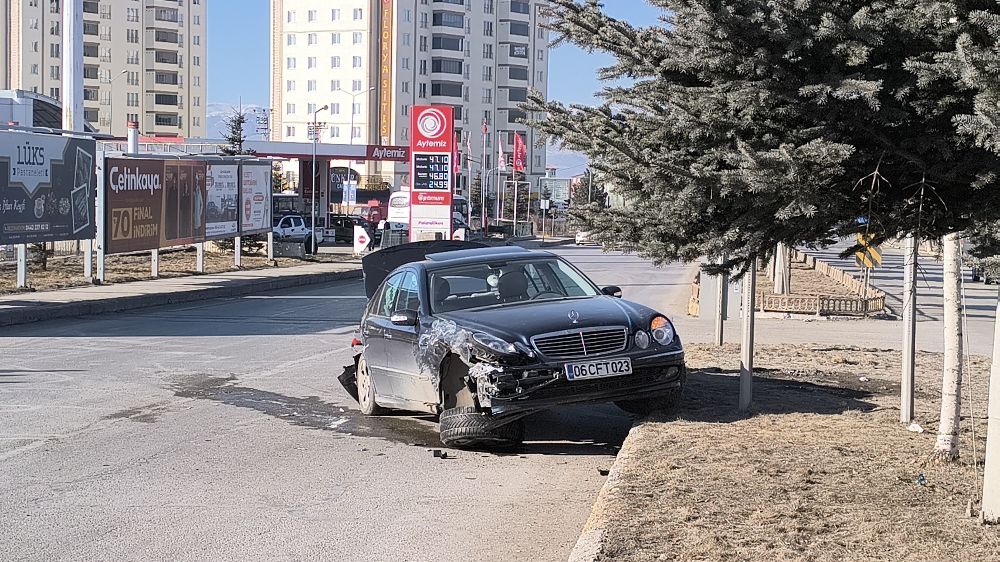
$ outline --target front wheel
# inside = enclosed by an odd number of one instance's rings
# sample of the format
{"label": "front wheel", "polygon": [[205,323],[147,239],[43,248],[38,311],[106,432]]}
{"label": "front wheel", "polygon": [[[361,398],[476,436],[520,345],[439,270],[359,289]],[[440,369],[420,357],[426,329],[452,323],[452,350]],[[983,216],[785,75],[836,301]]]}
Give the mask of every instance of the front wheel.
{"label": "front wheel", "polygon": [[642,416],[646,416],[656,411],[662,411],[668,413],[676,411],[679,407],[682,400],[683,388],[677,388],[665,394],[649,398],[617,401],[615,403],[618,407],[627,412]]}
{"label": "front wheel", "polygon": [[494,420],[473,406],[463,406],[444,410],[440,415],[440,438],[443,444],[450,447],[463,448],[508,449],[516,448],[524,441],[525,424],[522,418],[499,426],[494,426]]}
{"label": "front wheel", "polygon": [[356,381],[358,393],[358,401],[361,412],[366,415],[381,415],[386,411],[375,402],[375,389],[370,374],[366,359],[362,353],[358,361],[356,376]]}

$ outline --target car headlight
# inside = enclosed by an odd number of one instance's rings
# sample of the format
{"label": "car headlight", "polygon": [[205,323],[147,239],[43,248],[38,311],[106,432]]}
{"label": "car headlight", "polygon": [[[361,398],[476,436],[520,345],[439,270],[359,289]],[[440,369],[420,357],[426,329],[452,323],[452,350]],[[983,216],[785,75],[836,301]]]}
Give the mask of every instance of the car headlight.
{"label": "car headlight", "polygon": [[636,332],[634,340],[637,347],[641,349],[647,349],[650,344],[650,337],[648,333],[640,330],[641,331]]}
{"label": "car headlight", "polygon": [[661,345],[666,345],[672,342],[674,338],[674,329],[668,319],[662,316],[657,316],[651,321],[650,328],[651,333],[654,340]]}
{"label": "car headlight", "polygon": [[472,335],[474,341],[490,350],[500,354],[513,354],[517,353],[516,347],[512,344],[489,334],[483,333],[476,333]]}

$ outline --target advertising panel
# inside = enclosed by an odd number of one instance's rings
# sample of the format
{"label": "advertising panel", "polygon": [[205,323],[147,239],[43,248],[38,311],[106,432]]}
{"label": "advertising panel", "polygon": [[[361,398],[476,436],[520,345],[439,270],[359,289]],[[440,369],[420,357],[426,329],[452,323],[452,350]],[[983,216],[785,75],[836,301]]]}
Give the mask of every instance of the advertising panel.
{"label": "advertising panel", "polygon": [[272,226],[271,221],[272,200],[271,177],[272,170],[270,164],[248,164],[242,164],[241,171],[240,194],[240,231],[241,235],[247,235],[270,231]]}
{"label": "advertising panel", "polygon": [[207,170],[206,239],[233,238],[239,233],[239,208],[240,204],[239,191],[239,166],[235,164],[209,164]]}
{"label": "advertising panel", "polygon": [[411,198],[410,241],[434,239],[451,239],[451,212],[453,186],[452,161],[454,148],[454,119],[452,106],[414,106],[411,115]]}
{"label": "advertising panel", "polygon": [[68,240],[86,240],[95,237],[95,211],[96,189],[95,164],[96,145],[94,140],[59,136],[9,131],[0,133],[0,244],[13,244]]}
{"label": "advertising panel", "polygon": [[204,162],[190,161],[142,159],[108,159],[105,166],[107,181],[106,191],[107,251],[113,253],[140,251],[205,241],[205,231],[207,166]]}

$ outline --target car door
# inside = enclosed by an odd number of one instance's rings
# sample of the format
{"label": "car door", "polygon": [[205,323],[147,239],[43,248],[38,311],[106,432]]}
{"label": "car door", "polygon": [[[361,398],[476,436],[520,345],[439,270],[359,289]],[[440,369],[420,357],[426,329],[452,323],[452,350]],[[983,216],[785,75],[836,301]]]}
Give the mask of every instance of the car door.
{"label": "car door", "polygon": [[368,363],[370,373],[377,392],[382,396],[394,396],[398,395],[393,383],[394,378],[390,373],[390,359],[387,352],[386,343],[386,326],[391,324],[390,318],[395,308],[405,272],[401,272],[388,277],[374,297],[362,326],[365,343],[365,357]]}
{"label": "car door", "polygon": [[[401,398],[423,404],[438,403],[439,399],[434,390],[431,370],[436,369],[438,365],[421,365],[418,358],[417,348],[419,333],[419,326],[399,326],[389,322],[385,327],[385,355],[390,363],[388,371],[393,380],[392,384]],[[401,284],[396,302],[394,313],[411,312],[420,315],[421,300],[417,275],[413,270],[407,272]]]}

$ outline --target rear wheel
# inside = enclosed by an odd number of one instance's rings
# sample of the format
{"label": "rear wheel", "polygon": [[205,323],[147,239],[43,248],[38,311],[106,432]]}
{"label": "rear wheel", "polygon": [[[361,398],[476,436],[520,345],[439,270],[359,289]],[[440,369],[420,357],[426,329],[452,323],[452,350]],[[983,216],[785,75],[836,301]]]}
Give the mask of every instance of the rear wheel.
{"label": "rear wheel", "polygon": [[616,401],[615,404],[624,411],[641,416],[646,416],[656,411],[662,411],[668,413],[675,411],[678,409],[682,400],[683,388],[679,388],[668,392],[670,393],[649,398],[641,399]]}
{"label": "rear wheel", "polygon": [[518,447],[523,441],[525,428],[523,418],[498,426],[494,426],[494,419],[482,412],[474,406],[462,406],[444,410],[440,415],[440,439],[445,446],[460,448],[511,449]]}
{"label": "rear wheel", "polygon": [[356,379],[358,394],[358,401],[361,412],[366,415],[378,415],[382,414],[386,411],[375,403],[375,389],[371,379],[370,372],[364,354],[362,354],[358,361]]}

